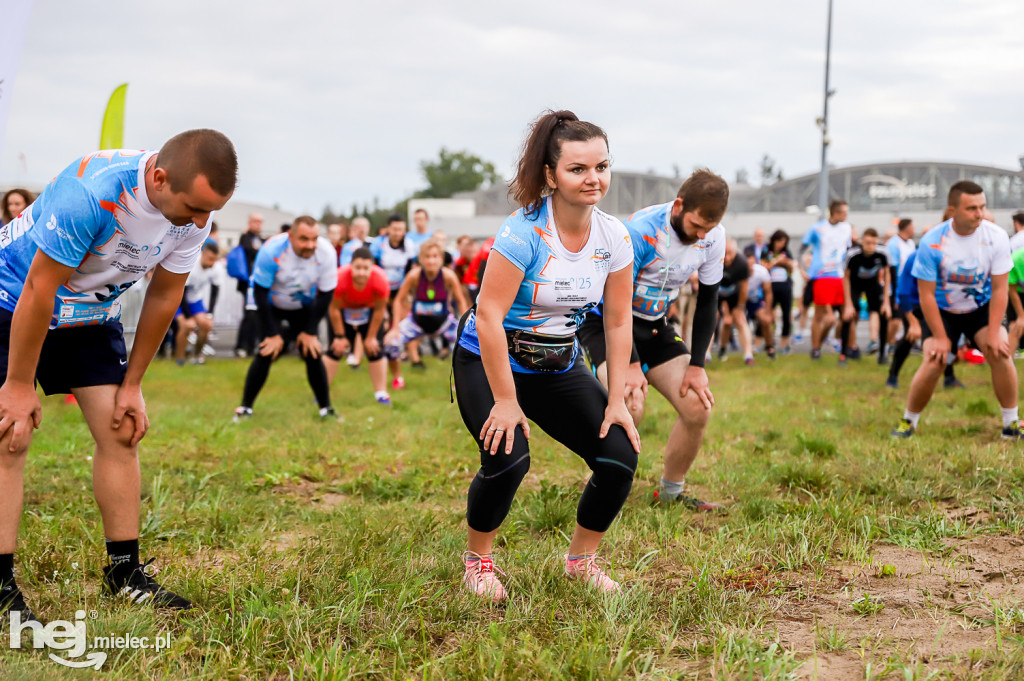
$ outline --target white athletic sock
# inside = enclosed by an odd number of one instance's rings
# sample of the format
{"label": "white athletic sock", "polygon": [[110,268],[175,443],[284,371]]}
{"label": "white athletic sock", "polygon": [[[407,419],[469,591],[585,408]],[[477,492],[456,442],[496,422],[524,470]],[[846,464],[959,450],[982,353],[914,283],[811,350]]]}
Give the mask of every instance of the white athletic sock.
{"label": "white athletic sock", "polygon": [[1014,422],[1018,420],[1018,407],[1015,407],[1009,408],[1001,408],[1004,428],[1010,426]]}
{"label": "white athletic sock", "polygon": [[675,497],[682,493],[685,481],[685,480],[677,482],[669,481],[662,477],[660,486],[663,493],[670,497]]}
{"label": "white athletic sock", "polygon": [[915,413],[905,409],[904,418],[910,421],[912,425],[916,428],[920,417],[922,413]]}
{"label": "white athletic sock", "polygon": [[375,399],[389,398],[389,394],[388,392],[384,390],[379,390],[381,391],[375,391],[374,396]]}

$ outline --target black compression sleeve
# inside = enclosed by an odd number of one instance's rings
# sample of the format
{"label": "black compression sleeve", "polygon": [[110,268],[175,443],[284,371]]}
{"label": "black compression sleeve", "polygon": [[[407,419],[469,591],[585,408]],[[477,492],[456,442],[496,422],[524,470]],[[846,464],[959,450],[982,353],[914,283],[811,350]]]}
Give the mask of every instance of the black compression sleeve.
{"label": "black compression sleeve", "polygon": [[691,366],[703,367],[705,363],[705,358],[717,325],[718,290],[719,284],[708,285],[700,283],[698,289],[692,331],[691,357],[690,362]]}
{"label": "black compression sleeve", "polygon": [[219,294],[219,286],[211,284],[210,295],[210,300],[209,313],[212,315],[215,308],[216,304]]}
{"label": "black compression sleeve", "polygon": [[326,313],[334,294],[334,289],[324,291],[318,291],[314,300],[311,306],[311,312],[304,330],[306,334],[315,335],[318,333],[319,323]]}
{"label": "black compression sleeve", "polygon": [[182,298],[179,308],[183,316],[187,319],[191,319],[193,315],[191,313],[187,299],[187,294],[183,291]]}
{"label": "black compression sleeve", "polygon": [[257,308],[257,314],[259,318],[266,337],[280,335],[280,330],[272,313],[271,304],[269,298],[269,289],[255,284],[253,288],[253,293]]}

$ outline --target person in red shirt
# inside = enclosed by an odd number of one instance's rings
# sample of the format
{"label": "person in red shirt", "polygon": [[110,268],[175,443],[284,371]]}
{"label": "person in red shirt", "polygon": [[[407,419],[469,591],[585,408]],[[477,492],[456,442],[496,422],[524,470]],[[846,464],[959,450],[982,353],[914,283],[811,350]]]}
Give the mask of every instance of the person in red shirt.
{"label": "person in red shirt", "polygon": [[340,362],[345,356],[358,336],[362,341],[369,366],[369,371],[376,402],[390,407],[390,396],[386,390],[386,365],[382,342],[384,335],[383,322],[389,296],[389,285],[384,269],[374,264],[373,255],[367,247],[355,250],[350,264],[339,268],[337,285],[329,310],[329,317],[335,336],[324,359],[329,383],[333,380]]}

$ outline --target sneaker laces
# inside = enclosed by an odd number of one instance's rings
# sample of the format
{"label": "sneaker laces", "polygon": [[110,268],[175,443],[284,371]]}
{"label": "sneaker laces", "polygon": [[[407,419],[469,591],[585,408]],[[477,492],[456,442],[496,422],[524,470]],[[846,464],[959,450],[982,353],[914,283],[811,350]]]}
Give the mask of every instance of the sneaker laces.
{"label": "sneaker laces", "polygon": [[582,580],[587,584],[607,593],[620,591],[620,585],[608,576],[598,564],[598,554],[586,554],[584,557],[573,561],[569,560],[568,555],[565,556],[566,562],[564,573],[569,577]]}
{"label": "sneaker laces", "polygon": [[479,596],[486,596],[495,601],[503,600],[508,594],[495,572],[503,576],[507,577],[506,573],[494,564],[491,555],[484,556],[472,551],[467,550],[462,555],[465,571],[463,581],[472,592]]}

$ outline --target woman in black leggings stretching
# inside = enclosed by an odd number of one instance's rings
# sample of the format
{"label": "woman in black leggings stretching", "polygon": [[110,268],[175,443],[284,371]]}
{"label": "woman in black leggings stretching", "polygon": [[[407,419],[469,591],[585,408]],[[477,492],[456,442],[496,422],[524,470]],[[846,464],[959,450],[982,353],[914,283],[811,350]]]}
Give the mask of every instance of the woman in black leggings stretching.
{"label": "woman in black leggings stretching", "polygon": [[[599,126],[578,120],[570,111],[547,112],[536,121],[526,143],[513,187],[515,199],[522,208],[506,219],[494,241],[476,305],[463,317],[452,365],[461,415],[479,450],[480,468],[468,492],[467,517],[469,529],[463,583],[472,593],[497,602],[508,595],[495,572],[491,551],[497,531],[510,509],[516,490],[530,467],[528,417],[586,462],[592,473],[578,504],[577,523],[566,557],[564,573],[602,591],[617,591],[620,587],[594,561],[599,542],[628,497],[638,460],[639,436],[623,400],[632,341],[632,245],[622,222],[594,207],[607,191],[610,179],[608,140]],[[607,392],[583,364],[575,333],[587,312],[603,298],[610,385]]]}
{"label": "woman in black leggings stretching", "polygon": [[764,257],[766,267],[770,270],[773,304],[773,310],[775,306],[780,307],[782,320],[780,348],[783,354],[788,354],[790,350],[790,338],[792,330],[792,312],[793,296],[792,273],[795,264],[792,255],[788,249],[789,237],[785,231],[779,229],[772,234],[769,243],[769,248]]}

